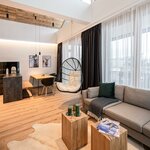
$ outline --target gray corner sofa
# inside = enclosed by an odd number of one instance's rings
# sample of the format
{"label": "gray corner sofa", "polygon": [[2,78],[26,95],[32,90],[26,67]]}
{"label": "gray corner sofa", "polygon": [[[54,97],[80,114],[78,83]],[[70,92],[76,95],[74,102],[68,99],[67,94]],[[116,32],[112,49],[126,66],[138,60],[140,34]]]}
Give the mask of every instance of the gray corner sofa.
{"label": "gray corner sofa", "polygon": [[[124,126],[128,131],[128,135],[139,141],[145,145],[149,147],[150,147],[150,91],[141,89],[132,88],[127,86],[117,85],[115,87],[115,98],[119,99],[120,101],[116,103],[112,104],[109,105],[103,108],[103,115],[106,117],[119,121],[123,127]],[[91,101],[95,99],[99,94],[99,87],[92,87],[85,90],[83,90],[82,93],[83,102],[83,106],[88,112],[88,107]]]}

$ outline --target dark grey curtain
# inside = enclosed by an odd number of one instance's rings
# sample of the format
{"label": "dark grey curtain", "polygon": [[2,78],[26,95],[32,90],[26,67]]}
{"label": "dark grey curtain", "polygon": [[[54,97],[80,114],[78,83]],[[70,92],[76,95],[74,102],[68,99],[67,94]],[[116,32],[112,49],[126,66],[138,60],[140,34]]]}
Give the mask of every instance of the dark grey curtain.
{"label": "dark grey curtain", "polygon": [[98,86],[99,84],[102,80],[102,75],[101,58],[101,24],[99,24],[95,26],[83,32],[82,32],[81,36],[82,44],[82,65],[83,81],[82,88],[83,90],[88,88],[89,87]]}
{"label": "dark grey curtain", "polygon": [[57,49],[57,81],[60,82],[62,81],[62,43],[59,43]]}

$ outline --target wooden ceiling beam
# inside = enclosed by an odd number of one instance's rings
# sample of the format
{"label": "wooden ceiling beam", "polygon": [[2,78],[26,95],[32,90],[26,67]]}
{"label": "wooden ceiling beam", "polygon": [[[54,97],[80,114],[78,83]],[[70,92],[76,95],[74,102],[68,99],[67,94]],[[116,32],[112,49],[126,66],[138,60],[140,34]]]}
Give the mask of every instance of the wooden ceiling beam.
{"label": "wooden ceiling beam", "polygon": [[24,10],[11,7],[0,4],[0,19],[4,19],[8,20],[13,21],[24,23],[36,25],[48,27],[53,28],[59,28],[57,29],[61,28],[64,22],[64,20],[63,19],[59,19],[53,18],[49,16],[39,14],[27,11]]}

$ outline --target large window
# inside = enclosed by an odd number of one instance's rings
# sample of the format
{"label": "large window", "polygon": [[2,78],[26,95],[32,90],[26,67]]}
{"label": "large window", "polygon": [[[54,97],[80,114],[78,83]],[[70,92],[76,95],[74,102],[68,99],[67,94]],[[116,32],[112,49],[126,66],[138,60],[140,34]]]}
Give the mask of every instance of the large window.
{"label": "large window", "polygon": [[103,53],[102,57],[103,61],[103,81],[106,82],[115,82],[118,84],[122,84],[136,87],[150,89],[150,3],[148,3],[126,12],[102,24]]}

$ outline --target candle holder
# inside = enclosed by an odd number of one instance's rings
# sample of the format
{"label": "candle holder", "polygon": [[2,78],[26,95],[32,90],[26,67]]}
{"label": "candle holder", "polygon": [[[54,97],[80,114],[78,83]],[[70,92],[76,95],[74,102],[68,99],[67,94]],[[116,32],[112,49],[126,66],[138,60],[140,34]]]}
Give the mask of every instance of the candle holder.
{"label": "candle holder", "polygon": [[73,107],[72,106],[68,106],[68,110],[67,114],[68,116],[72,116],[73,115],[73,111],[72,113]]}
{"label": "candle holder", "polygon": [[76,104],[75,107],[75,115],[76,117],[80,116],[80,104]]}

